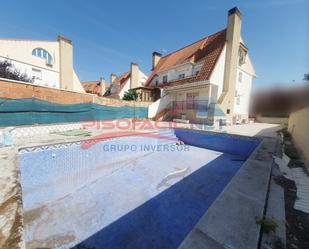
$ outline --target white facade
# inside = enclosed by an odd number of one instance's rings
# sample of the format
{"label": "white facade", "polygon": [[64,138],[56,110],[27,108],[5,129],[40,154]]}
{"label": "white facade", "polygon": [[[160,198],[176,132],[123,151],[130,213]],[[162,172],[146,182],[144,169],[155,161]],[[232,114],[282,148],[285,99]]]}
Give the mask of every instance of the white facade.
{"label": "white facade", "polygon": [[[14,67],[22,73],[26,74],[33,84],[57,88],[61,88],[60,75],[60,48],[59,41],[47,41],[25,40],[4,39],[0,39],[0,61],[8,60]],[[73,86],[71,90],[79,92],[85,92],[73,68],[72,82]]]}
{"label": "white facade", "polygon": [[122,99],[124,95],[124,93],[128,91],[130,88],[131,81],[130,78],[129,78],[123,87],[120,91],[119,94],[118,93],[120,99]]}
{"label": "white facade", "polygon": [[217,99],[220,97],[223,91],[224,77],[225,64],[226,52],[226,45],[225,45],[220,55],[213,71],[210,77],[210,83],[218,86],[218,90]]}
{"label": "white facade", "polygon": [[4,57],[0,56],[0,61],[3,61],[8,60],[14,67],[16,69],[22,73],[27,75],[32,82],[33,84],[52,87],[59,88],[60,88],[59,75],[59,71],[57,71],[51,70],[36,66],[36,65],[25,63],[12,59],[9,57]]}
{"label": "white facade", "polygon": [[180,79],[193,76],[197,74],[201,69],[203,62],[199,62],[197,63],[188,63],[180,65],[178,65],[169,70],[160,72],[160,74],[154,78],[150,84],[150,86],[154,87],[158,84],[160,84],[164,83],[164,76],[168,78],[165,78],[167,82],[174,80]]}
{"label": "white facade", "polygon": [[[119,92],[118,95],[121,100],[126,92],[130,89],[131,89],[131,77],[129,77],[129,79],[123,84],[125,84]],[[145,74],[140,70],[138,70],[138,87],[143,86],[144,86],[147,80],[147,75]],[[118,89],[118,86],[116,84],[112,84],[111,87],[111,94],[116,93]]]}
{"label": "white facade", "polygon": [[[234,107],[234,114],[236,115],[245,116],[249,114],[250,95],[251,93],[252,81],[255,76],[255,74],[249,55],[246,55],[246,62],[242,65],[237,67],[237,75]],[[178,66],[164,72],[160,72],[160,74],[152,80],[150,86],[156,86],[156,84],[163,84],[163,77],[167,75],[167,81],[175,80],[181,77],[178,75],[184,74],[184,77],[189,77],[194,75],[201,70],[203,63],[199,62],[200,63],[189,63]],[[226,59],[226,44],[221,53],[209,79],[209,83],[218,86],[217,94],[213,95],[212,93],[213,98],[212,102],[216,102],[220,97],[223,91],[224,79],[224,74]],[[203,99],[203,92],[200,90],[199,99]],[[178,99],[184,100],[185,96],[183,96]]]}
{"label": "white facade", "polygon": [[253,77],[244,71],[238,68],[237,71],[236,89],[234,107],[234,114],[239,115],[248,115],[249,113],[250,96],[251,92],[252,80]]}
{"label": "white facade", "polygon": [[149,85],[163,87],[170,96],[173,102],[172,108],[178,111],[174,116],[181,116],[182,119],[187,119],[193,122],[201,122],[201,117],[200,110],[208,112],[209,121],[214,122],[225,120],[227,123],[248,122],[250,95],[252,80],[255,76],[255,72],[248,54],[248,49],[241,38],[241,33],[242,15],[238,8],[234,7],[228,11],[227,28],[210,36],[204,38],[183,48],[163,57],[155,51],[152,55],[153,77]]}
{"label": "white facade", "polygon": [[[237,67],[237,72],[236,87],[234,107],[234,114],[236,115],[245,116],[249,114],[250,94],[251,96],[252,81],[255,76],[255,74],[249,55],[247,55],[245,64]],[[225,63],[226,51],[226,46],[225,46],[219,58],[210,78],[210,83],[218,86],[218,94],[217,98],[220,98],[223,90],[224,76]]]}

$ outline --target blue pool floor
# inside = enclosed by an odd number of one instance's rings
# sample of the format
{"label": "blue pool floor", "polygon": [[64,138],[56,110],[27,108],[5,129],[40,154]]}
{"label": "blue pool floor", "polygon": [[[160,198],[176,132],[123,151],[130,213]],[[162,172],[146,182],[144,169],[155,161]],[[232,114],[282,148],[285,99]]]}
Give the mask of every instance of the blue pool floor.
{"label": "blue pool floor", "polygon": [[[25,213],[26,240],[28,248],[43,247],[61,248],[114,249],[156,249],[176,249],[236,173],[244,162],[245,158],[240,156],[191,146],[189,151],[173,152],[155,152],[146,154],[122,163],[117,169],[100,176],[96,180],[61,198],[53,201],[44,203],[39,207]],[[62,182],[64,187],[67,182]],[[109,167],[107,164],[101,167]],[[166,182],[166,176],[170,176]]]}
{"label": "blue pool floor", "polygon": [[159,194],[118,219],[106,227],[102,229],[79,244],[79,246],[85,246],[85,248],[93,248],[97,249],[102,248],[118,249],[123,248],[134,249],[138,248],[143,249],[176,249],[206,211],[240,167],[244,161],[238,156],[227,154],[223,154],[212,161],[198,169],[194,172]]}

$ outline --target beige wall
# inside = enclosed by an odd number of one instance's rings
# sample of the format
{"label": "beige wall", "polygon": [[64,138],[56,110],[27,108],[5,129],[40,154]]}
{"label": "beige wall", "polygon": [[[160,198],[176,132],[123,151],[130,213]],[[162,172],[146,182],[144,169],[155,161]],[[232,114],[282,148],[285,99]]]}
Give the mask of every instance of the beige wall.
{"label": "beige wall", "polygon": [[85,93],[85,90],[82,85],[77,74],[76,73],[74,69],[73,70],[73,82],[72,89],[69,89],[76,92]]}
{"label": "beige wall", "polygon": [[[46,41],[24,40],[0,39],[0,56],[7,57],[13,60],[24,62],[49,70],[59,72],[59,45],[57,41]],[[32,55],[32,51],[36,48],[42,48],[51,54],[54,60],[52,67],[46,65],[46,60]]]}
{"label": "beige wall", "polygon": [[288,126],[288,130],[290,133],[296,146],[300,151],[304,157],[307,162],[307,168],[309,164],[309,107],[307,107],[291,114],[290,114]]}
{"label": "beige wall", "polygon": [[262,123],[276,124],[287,125],[289,121],[289,118],[281,117],[266,117],[261,115],[257,115],[256,117],[256,121]]}

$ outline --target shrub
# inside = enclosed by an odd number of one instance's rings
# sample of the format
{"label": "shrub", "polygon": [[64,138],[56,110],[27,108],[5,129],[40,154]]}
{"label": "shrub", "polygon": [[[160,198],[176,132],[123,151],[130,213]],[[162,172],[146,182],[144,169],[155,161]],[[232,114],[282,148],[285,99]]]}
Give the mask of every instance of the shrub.
{"label": "shrub", "polygon": [[131,89],[128,90],[128,91],[124,93],[123,100],[126,100],[133,101],[131,100],[136,101],[138,99],[139,95],[136,91],[137,90]]}
{"label": "shrub", "polygon": [[271,232],[276,232],[276,230],[278,226],[278,225],[275,219],[273,218],[267,218],[263,217],[265,218],[260,218],[256,220],[256,223],[260,225],[261,225],[262,228],[265,233],[268,234]]}
{"label": "shrub", "polygon": [[16,69],[12,64],[10,61],[6,60],[4,61],[0,61],[0,77],[3,78],[15,80],[27,82],[32,82],[30,78],[24,73],[21,73],[20,70]]}

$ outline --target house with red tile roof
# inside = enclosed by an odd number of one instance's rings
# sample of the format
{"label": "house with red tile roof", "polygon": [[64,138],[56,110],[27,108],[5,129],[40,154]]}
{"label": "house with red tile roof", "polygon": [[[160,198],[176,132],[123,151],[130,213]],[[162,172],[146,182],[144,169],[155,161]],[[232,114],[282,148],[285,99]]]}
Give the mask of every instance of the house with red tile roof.
{"label": "house with red tile roof", "polygon": [[[147,75],[141,71],[136,63],[131,63],[130,69],[131,70],[126,72],[119,76],[115,75],[116,74],[111,74],[111,80],[110,78],[111,83],[106,92],[104,96],[113,98],[122,99],[124,95],[129,89],[133,89],[137,88],[142,87],[144,86],[147,80]],[[144,101],[148,101],[150,100],[143,99],[139,99]]]}
{"label": "house with red tile roof", "polygon": [[107,83],[102,77],[98,80],[94,81],[81,82],[82,85],[86,93],[97,94],[95,95],[103,96],[105,94],[106,90],[108,87]]}
{"label": "house with red tile roof", "polygon": [[163,102],[151,105],[149,111],[149,117],[155,117],[164,109],[170,109],[173,117],[177,119],[184,119],[196,123],[204,122],[206,118],[211,123],[220,120],[224,120],[231,123],[248,122],[250,96],[252,81],[255,76],[255,72],[248,53],[248,49],[245,44],[241,36],[241,30],[242,16],[238,8],[236,7],[228,11],[227,28],[203,38],[169,54],[163,56],[155,51],[152,56],[152,72],[144,86],[155,88],[161,88],[161,98],[156,102]]}

